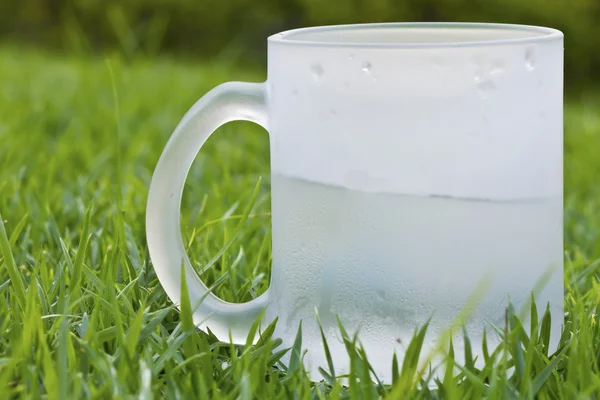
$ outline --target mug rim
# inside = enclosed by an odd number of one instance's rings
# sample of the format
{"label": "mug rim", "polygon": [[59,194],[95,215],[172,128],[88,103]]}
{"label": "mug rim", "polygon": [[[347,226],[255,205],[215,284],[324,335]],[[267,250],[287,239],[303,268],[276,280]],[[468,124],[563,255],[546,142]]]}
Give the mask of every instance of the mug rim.
{"label": "mug rim", "polygon": [[[495,23],[459,22],[392,22],[390,23],[373,23],[347,24],[316,26],[292,29],[271,35],[267,40],[269,44],[277,44],[297,46],[330,47],[368,48],[395,49],[444,48],[470,47],[537,43],[556,40],[564,37],[562,32],[554,28],[531,25]],[[465,41],[429,42],[420,43],[414,42],[362,42],[294,39],[292,37],[308,33],[323,33],[335,31],[354,31],[364,29],[406,29],[408,28],[449,29],[463,29],[496,30],[530,32],[539,34],[528,37]]]}

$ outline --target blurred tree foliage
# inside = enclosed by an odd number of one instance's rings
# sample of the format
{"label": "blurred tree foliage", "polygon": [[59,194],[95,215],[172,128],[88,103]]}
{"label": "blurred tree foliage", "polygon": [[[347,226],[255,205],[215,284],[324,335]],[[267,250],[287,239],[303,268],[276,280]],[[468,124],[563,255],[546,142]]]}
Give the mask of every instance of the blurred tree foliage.
{"label": "blurred tree foliage", "polygon": [[348,23],[402,21],[472,21],[518,23],[550,26],[562,30],[565,34],[566,79],[569,84],[583,84],[600,79],[600,0],[209,0],[0,0],[0,38],[21,40],[59,47],[71,51],[93,52],[108,47],[116,47],[129,55],[152,54],[166,51],[195,56],[222,56],[238,60],[263,60],[267,36],[282,30],[302,26]]}

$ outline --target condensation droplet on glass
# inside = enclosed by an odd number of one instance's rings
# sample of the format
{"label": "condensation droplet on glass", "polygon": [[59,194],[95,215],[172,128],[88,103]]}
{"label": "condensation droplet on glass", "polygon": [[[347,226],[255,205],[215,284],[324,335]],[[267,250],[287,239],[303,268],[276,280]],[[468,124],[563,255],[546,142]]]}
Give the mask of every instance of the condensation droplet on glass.
{"label": "condensation droplet on glass", "polygon": [[481,82],[483,78],[483,70],[480,65],[475,65],[474,72],[474,81],[477,83]]}
{"label": "condensation droplet on glass", "polygon": [[536,61],[535,56],[535,51],[533,47],[530,47],[526,49],[525,56],[525,66],[528,71],[533,71],[535,68]]}
{"label": "condensation droplet on glass", "polygon": [[350,86],[351,86],[349,81],[344,81],[343,83],[346,88],[350,88]]}
{"label": "condensation droplet on glass", "polygon": [[482,98],[489,98],[492,94],[492,92],[496,89],[496,85],[492,81],[488,80],[480,82],[477,86],[479,93]]}
{"label": "condensation droplet on glass", "polygon": [[334,116],[337,115],[337,110],[332,108],[331,110],[330,108],[330,114]]}
{"label": "condensation droplet on glass", "polygon": [[315,81],[320,81],[324,74],[324,71],[323,67],[319,64],[313,64],[310,68],[312,76]]}
{"label": "condensation droplet on glass", "polygon": [[504,73],[504,62],[501,60],[494,60],[491,62],[489,74],[492,75],[500,75]]}
{"label": "condensation droplet on glass", "polygon": [[353,54],[349,54],[348,59],[349,60],[353,60],[354,59],[354,55]]}
{"label": "condensation droplet on glass", "polygon": [[370,62],[367,61],[363,63],[361,68],[363,72],[364,72],[368,74],[372,71],[371,70],[372,66]]}

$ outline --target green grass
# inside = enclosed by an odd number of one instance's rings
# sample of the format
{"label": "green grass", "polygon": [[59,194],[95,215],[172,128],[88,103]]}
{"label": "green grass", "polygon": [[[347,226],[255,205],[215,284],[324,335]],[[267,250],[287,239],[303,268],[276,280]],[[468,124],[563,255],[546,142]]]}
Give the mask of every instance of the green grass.
{"label": "green grass", "polygon": [[[217,342],[213,336],[195,330],[190,318],[190,306],[184,301],[181,314],[174,309],[155,277],[145,244],[144,213],[148,186],[155,163],[176,123],[193,102],[216,84],[230,80],[260,81],[264,75],[219,64],[182,64],[166,58],[125,63],[116,57],[101,59],[61,58],[21,49],[0,49],[0,213],[5,224],[0,224],[0,398],[242,398],[376,398],[389,392],[389,398],[566,398],[600,398],[600,262],[594,262],[600,255],[600,98],[591,95],[568,99],[565,112],[565,220],[566,266],[565,329],[558,354],[545,354],[548,320],[539,325],[522,327],[513,315],[503,343],[496,351],[489,349],[483,369],[476,370],[470,358],[456,369],[461,373],[433,382],[418,374],[416,363],[423,331],[416,331],[403,364],[390,367],[396,378],[392,388],[373,382],[369,375],[369,367],[357,342],[344,335],[353,368],[345,387],[333,378],[329,367],[324,364],[322,382],[313,385],[302,368],[300,340],[292,350],[289,369],[277,362],[286,350],[267,328],[257,346],[234,346]],[[262,180],[257,199],[240,235],[202,275],[207,283],[222,282],[214,291],[226,300],[244,302],[263,293],[268,284],[270,261],[269,173],[268,136],[259,128],[247,123],[233,123],[219,129],[202,150],[188,178],[182,214],[182,231],[193,263],[200,270],[229,242],[261,176]],[[454,365],[451,354],[445,364]]]}

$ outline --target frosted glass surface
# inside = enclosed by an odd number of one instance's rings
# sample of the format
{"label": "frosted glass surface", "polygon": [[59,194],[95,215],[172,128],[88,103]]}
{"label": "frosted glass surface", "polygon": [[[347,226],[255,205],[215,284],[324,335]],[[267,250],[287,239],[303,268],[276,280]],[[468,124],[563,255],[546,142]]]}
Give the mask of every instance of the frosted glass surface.
{"label": "frosted glass surface", "polygon": [[[558,40],[483,46],[394,48],[315,46],[292,46],[292,41],[278,40],[270,43],[268,69],[269,126],[272,137],[272,172],[286,176],[363,191],[503,200],[556,196],[562,193],[562,81],[562,41]],[[459,31],[455,35],[499,36],[495,30],[468,29]],[[313,35],[368,35],[369,30],[318,32]],[[431,29],[425,30],[426,36],[447,37],[445,27],[441,32]],[[528,31],[505,30],[502,35],[533,35]]]}

